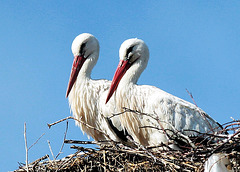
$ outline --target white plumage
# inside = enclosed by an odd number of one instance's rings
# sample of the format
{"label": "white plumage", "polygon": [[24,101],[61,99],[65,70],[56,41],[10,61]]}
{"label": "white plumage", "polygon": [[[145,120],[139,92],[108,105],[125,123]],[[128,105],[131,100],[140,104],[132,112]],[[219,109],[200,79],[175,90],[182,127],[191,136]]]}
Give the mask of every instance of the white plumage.
{"label": "white plumage", "polygon": [[221,153],[219,153],[211,155],[205,163],[204,168],[204,172],[233,172],[233,171],[230,166],[229,168],[228,165],[230,165],[230,161],[228,159],[225,154]]}
{"label": "white plumage", "polygon": [[[104,80],[91,80],[91,72],[93,68],[97,62],[99,55],[99,44],[97,39],[92,35],[87,33],[83,33],[75,38],[72,44],[72,52],[74,56],[74,60],[70,77],[67,92],[66,97],[69,97],[69,104],[74,117],[83,123],[76,121],[76,124],[80,126],[83,132],[93,137],[96,141],[103,140],[109,140],[106,135],[102,133],[97,131],[98,130],[102,131],[109,135],[113,140],[117,140],[114,133],[109,127],[107,122],[103,116],[103,115],[99,113],[99,100],[103,93],[109,89],[110,85],[110,81]],[[92,129],[91,127],[98,129],[96,130]],[[91,126],[90,128],[84,124]]]}
{"label": "white plumage", "polygon": [[153,86],[143,85],[136,85],[137,81],[143,71],[147,65],[149,57],[149,51],[147,45],[142,40],[134,38],[136,39],[129,39],[122,43],[119,51],[120,61],[112,81],[111,87],[108,94],[106,102],[105,111],[111,111],[105,113],[116,113],[123,112],[123,107],[149,114],[151,114],[160,120],[156,122],[156,120],[144,115],[139,115],[129,112],[119,115],[121,127],[131,135],[135,141],[145,146],[154,145],[159,145],[160,143],[169,141],[164,132],[153,128],[139,128],[145,126],[153,126],[160,129],[163,128],[167,131],[174,126],[179,131],[187,135],[196,135],[197,133],[188,130],[195,130],[203,133],[208,132],[218,131],[220,128],[219,124],[216,122],[203,111],[194,105],[186,101],[167,93],[160,89]]}

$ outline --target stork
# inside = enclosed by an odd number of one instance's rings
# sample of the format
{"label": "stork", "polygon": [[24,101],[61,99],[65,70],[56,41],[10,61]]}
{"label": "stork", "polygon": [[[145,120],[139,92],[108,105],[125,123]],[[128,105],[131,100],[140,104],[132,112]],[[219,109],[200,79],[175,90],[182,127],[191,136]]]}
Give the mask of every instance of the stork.
{"label": "stork", "polygon": [[[149,50],[146,44],[142,40],[135,38],[129,39],[123,42],[119,50],[120,61],[117,68],[112,81],[111,86],[106,99],[106,104],[109,101],[115,104],[111,103],[111,109],[112,113],[119,113],[124,111],[123,107],[133,110],[152,115],[154,119],[146,115],[138,115],[129,111],[120,115],[119,117],[122,127],[126,131],[130,134],[135,141],[145,146],[159,145],[161,142],[165,143],[169,141],[169,139],[163,130],[171,130],[173,127],[184,134],[189,136],[198,134],[191,130],[195,130],[202,133],[218,131],[221,126],[202,110],[191,103],[170,94],[156,87],[147,85],[137,85],[137,81],[147,65],[149,57]],[[146,126],[154,126],[151,128]]]}
{"label": "stork", "polygon": [[77,36],[74,40],[71,47],[74,58],[67,90],[66,95],[69,99],[69,104],[74,117],[77,119],[76,123],[82,130],[84,134],[85,132],[88,136],[92,136],[96,141],[105,140],[109,140],[106,134],[113,140],[118,140],[118,138],[103,116],[100,112],[99,101],[102,94],[108,90],[110,86],[110,81],[104,80],[91,80],[91,72],[93,68],[97,62],[99,55],[99,44],[97,39],[93,35],[86,33],[84,33]]}

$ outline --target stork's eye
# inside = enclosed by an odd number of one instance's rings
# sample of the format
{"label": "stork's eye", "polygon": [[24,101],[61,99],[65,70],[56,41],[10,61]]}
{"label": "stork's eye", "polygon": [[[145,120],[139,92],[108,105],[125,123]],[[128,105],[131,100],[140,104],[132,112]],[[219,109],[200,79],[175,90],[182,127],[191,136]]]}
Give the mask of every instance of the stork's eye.
{"label": "stork's eye", "polygon": [[127,59],[128,63],[132,63],[136,61],[138,59],[138,55],[134,48],[135,48],[135,45],[134,45],[130,47],[129,47],[126,52],[126,61]]}
{"label": "stork's eye", "polygon": [[125,57],[126,57],[126,60],[130,61],[133,55],[133,51],[132,53],[134,46],[132,46],[127,49]]}
{"label": "stork's eye", "polygon": [[84,42],[86,43],[82,43],[80,47],[80,52],[79,50],[80,55],[84,57],[85,59],[86,57],[85,56],[86,48],[86,44],[88,43]]}
{"label": "stork's eye", "polygon": [[130,47],[129,47],[126,52],[126,57],[129,58],[130,53],[133,51],[134,45]]}

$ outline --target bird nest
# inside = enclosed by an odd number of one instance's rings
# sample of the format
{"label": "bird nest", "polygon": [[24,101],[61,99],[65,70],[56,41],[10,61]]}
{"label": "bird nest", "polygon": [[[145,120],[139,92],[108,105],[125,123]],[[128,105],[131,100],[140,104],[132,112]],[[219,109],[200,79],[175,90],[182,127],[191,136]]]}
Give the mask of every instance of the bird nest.
{"label": "bird nest", "polygon": [[[98,142],[96,141],[88,141],[64,140],[64,144],[72,144],[71,148],[76,150],[76,152],[62,159],[56,160],[50,160],[48,154],[29,164],[20,164],[19,169],[15,172],[26,171],[102,171],[200,171],[198,172],[204,171],[204,164],[212,154],[223,153],[223,158],[227,158],[229,161],[226,168],[236,172],[240,170],[240,120],[234,120],[222,125],[223,127],[220,134],[199,133],[199,137],[190,137],[174,130],[171,131],[174,137],[170,137],[171,141],[166,144],[162,143],[161,145],[152,147],[145,147],[135,142],[129,138],[134,146],[132,147],[111,140]],[[179,150],[173,149],[168,145],[179,142]],[[100,146],[97,148],[87,148],[88,144],[95,144]],[[60,121],[48,125],[50,126],[59,122]],[[73,118],[72,116],[65,119]],[[75,146],[79,144],[83,146]]]}

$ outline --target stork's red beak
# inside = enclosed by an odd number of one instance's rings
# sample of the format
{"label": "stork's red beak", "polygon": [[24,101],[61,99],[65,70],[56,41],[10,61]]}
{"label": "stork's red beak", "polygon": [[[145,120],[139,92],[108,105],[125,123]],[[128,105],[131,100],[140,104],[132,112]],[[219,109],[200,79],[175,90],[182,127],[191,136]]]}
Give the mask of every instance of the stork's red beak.
{"label": "stork's red beak", "polygon": [[80,70],[82,66],[86,59],[87,58],[85,58],[82,56],[75,56],[74,59],[72,67],[69,81],[67,90],[66,94],[66,98],[67,98],[76,80]]}
{"label": "stork's red beak", "polygon": [[120,81],[128,69],[129,69],[131,65],[127,60],[123,61],[125,60],[120,60],[120,61],[114,75],[113,79],[111,83],[110,89],[108,93],[107,100],[106,98],[106,103],[107,103],[113,94],[114,92],[117,88]]}

